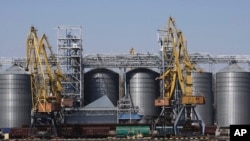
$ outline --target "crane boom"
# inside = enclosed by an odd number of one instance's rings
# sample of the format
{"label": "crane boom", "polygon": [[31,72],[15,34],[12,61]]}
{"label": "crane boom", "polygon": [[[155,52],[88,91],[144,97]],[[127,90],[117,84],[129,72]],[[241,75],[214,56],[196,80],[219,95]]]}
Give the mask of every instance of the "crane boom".
{"label": "crane boom", "polygon": [[[200,70],[196,69],[195,65],[190,61],[187,49],[186,41],[184,37],[183,33],[176,28],[175,22],[171,16],[168,21],[168,25],[166,30],[162,33],[162,37],[160,39],[161,44],[162,48],[163,72],[161,76],[157,77],[156,80],[162,80],[163,84],[164,91],[162,96],[155,100],[155,106],[161,106],[162,110],[161,115],[171,115],[171,110],[173,110],[174,116],[170,116],[174,119],[174,130],[175,134],[178,134],[177,126],[181,125],[187,127],[192,126],[192,123],[199,123],[202,134],[204,134],[205,124],[200,115],[196,111],[195,106],[205,104],[205,97],[200,95],[193,95],[193,84],[191,74],[192,72],[197,71],[201,72]],[[169,64],[165,67],[164,60]],[[171,123],[172,119],[167,121],[167,123]]]}
{"label": "crane boom", "polygon": [[[31,29],[28,35],[26,42],[27,44],[26,65],[25,69],[30,70],[32,85],[32,108],[33,110],[37,110],[39,112],[51,112],[54,110],[59,110],[60,108],[61,96],[60,94],[62,90],[62,88],[60,84],[61,81],[64,77],[60,71],[59,68],[56,63],[56,59],[52,51],[46,36],[45,34],[39,39],[37,35],[35,27],[31,27]],[[51,65],[50,62],[54,62]],[[54,67],[54,69],[51,68]]]}
{"label": "crane boom", "polygon": [[[32,116],[31,123],[31,129],[37,124],[43,124],[41,125],[50,124],[55,128],[54,124],[58,123],[62,119],[57,118],[58,114],[60,117],[61,103],[61,94],[62,90],[61,81],[66,78],[60,70],[55,57],[50,46],[46,35],[44,33],[40,39],[39,39],[36,32],[37,30],[32,26],[28,34],[26,41],[26,61],[25,70],[30,72],[31,80],[32,105],[31,118]],[[56,130],[54,135],[57,135]],[[32,134],[32,130],[31,132],[30,134]]]}
{"label": "crane boom", "polygon": [[187,50],[184,36],[181,31],[178,31],[175,25],[175,23],[172,17],[170,17],[168,21],[167,34],[167,35],[163,40],[164,44],[162,43],[163,47],[163,51],[164,59],[168,61],[168,66],[166,67],[166,71],[159,77],[156,78],[156,80],[164,80],[164,91],[165,93],[163,97],[161,97],[155,101],[155,105],[158,106],[167,106],[170,104],[169,99],[170,101],[173,97],[174,91],[177,85],[179,86],[182,94],[182,104],[204,104],[204,97],[200,96],[193,96],[193,85],[191,76],[191,72],[194,71],[198,71],[193,63],[190,61]]}

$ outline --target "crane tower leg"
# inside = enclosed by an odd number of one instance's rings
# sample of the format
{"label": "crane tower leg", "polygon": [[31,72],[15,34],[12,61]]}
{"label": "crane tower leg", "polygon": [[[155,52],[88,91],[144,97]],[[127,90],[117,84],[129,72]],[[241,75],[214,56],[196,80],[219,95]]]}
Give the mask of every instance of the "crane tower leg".
{"label": "crane tower leg", "polygon": [[36,112],[32,111],[31,114],[31,122],[29,132],[29,137],[39,137],[43,138],[48,137],[56,137],[58,136],[57,129],[57,120],[56,116],[57,114],[52,112],[50,113],[46,113]]}
{"label": "crane tower leg", "polygon": [[[200,133],[203,135],[204,135],[205,127],[205,123],[202,119],[198,112],[196,110],[194,105],[183,105],[183,106],[178,113],[174,123],[174,131],[175,135],[177,135],[181,134],[181,132],[177,130],[177,127],[181,125],[183,126],[182,132],[194,132],[195,129],[191,127],[195,124],[199,126]],[[190,130],[192,131],[189,131]]]}

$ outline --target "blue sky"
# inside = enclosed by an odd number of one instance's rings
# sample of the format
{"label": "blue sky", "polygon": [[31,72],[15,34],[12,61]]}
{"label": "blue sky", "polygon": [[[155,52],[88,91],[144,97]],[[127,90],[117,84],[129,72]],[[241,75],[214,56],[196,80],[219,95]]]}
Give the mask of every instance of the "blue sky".
{"label": "blue sky", "polygon": [[83,42],[84,54],[109,53],[120,53],[129,52],[129,49],[133,47],[139,53],[157,53],[160,48],[157,42],[157,30],[163,27],[171,15],[176,21],[177,28],[183,32],[188,42],[188,51],[191,53],[197,52],[215,54],[230,54],[234,55],[243,54],[247,55],[250,54],[250,1],[244,0],[209,0],[205,1],[197,0],[176,0],[172,1],[168,0],[44,0],[40,1],[28,0],[2,0],[0,3],[0,40],[1,46],[0,57],[25,57],[25,42],[27,34],[31,26],[35,26],[38,30],[39,35],[45,33],[48,37],[54,51],[56,51],[56,27],[59,25],[81,25],[83,28]]}

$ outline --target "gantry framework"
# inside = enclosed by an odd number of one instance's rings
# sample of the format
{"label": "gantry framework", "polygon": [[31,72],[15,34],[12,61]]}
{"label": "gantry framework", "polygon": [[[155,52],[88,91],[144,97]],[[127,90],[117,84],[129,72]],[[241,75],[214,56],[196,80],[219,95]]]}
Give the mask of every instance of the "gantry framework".
{"label": "gantry framework", "polygon": [[[160,68],[162,67],[162,63],[161,58],[158,54],[138,54],[140,53],[132,55],[133,54],[94,54],[82,56],[81,66],[80,64],[81,69],[88,68],[124,68],[137,67],[156,68]],[[211,65],[222,64],[228,64],[233,61],[236,62],[245,64],[250,65],[250,55],[212,55],[208,53],[193,53],[188,55],[190,55],[190,60],[195,63],[198,64],[207,64]],[[8,57],[0,57],[0,66],[4,67],[5,66],[9,66],[15,64],[17,64],[21,66],[24,66],[25,62],[25,58],[19,57],[20,58]],[[59,63],[64,64],[63,60],[58,59],[58,61],[63,61]]]}
{"label": "gantry framework", "polygon": [[1,71],[2,67],[8,67],[12,65],[16,64],[23,67],[25,66],[25,60],[27,60],[23,57],[0,57],[0,69]]}
{"label": "gantry framework", "polygon": [[80,105],[82,104],[83,94],[82,80],[83,74],[82,76],[83,71],[82,66],[82,50],[83,52],[82,43],[82,27],[80,26],[58,26],[57,39],[57,60],[59,65],[66,76],[67,80],[63,81],[62,84],[64,91],[62,94],[63,97],[71,98],[75,101],[80,103],[76,105]]}
{"label": "gantry framework", "polygon": [[158,57],[157,54],[151,54],[147,53],[149,54],[104,54],[86,55],[83,59],[83,67],[86,68],[98,68],[102,67],[109,68],[121,68],[138,67],[157,68],[160,66],[161,62]]}
{"label": "gantry framework", "polygon": [[[101,68],[99,67],[108,68],[131,68],[129,67],[137,68],[141,67],[152,68],[162,68],[162,60],[160,55],[158,54],[152,54],[149,53],[145,54],[108,54],[110,55],[104,54],[97,54],[87,55],[83,57],[83,67],[86,68]],[[215,65],[220,64],[228,64],[232,62],[234,62],[246,64],[250,66],[250,55],[212,55],[208,53],[191,53],[193,54],[189,54],[191,62],[198,64],[208,64],[209,66],[209,72],[214,72]],[[167,66],[167,62],[165,62],[165,66]]]}

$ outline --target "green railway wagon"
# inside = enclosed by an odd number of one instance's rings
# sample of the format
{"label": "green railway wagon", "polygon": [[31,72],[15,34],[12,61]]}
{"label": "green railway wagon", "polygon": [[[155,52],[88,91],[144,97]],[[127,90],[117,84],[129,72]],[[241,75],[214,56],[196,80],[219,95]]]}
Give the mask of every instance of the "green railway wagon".
{"label": "green railway wagon", "polygon": [[116,132],[117,136],[121,136],[119,137],[130,135],[128,136],[142,134],[144,136],[148,136],[150,133],[150,127],[148,126],[116,126]]}

